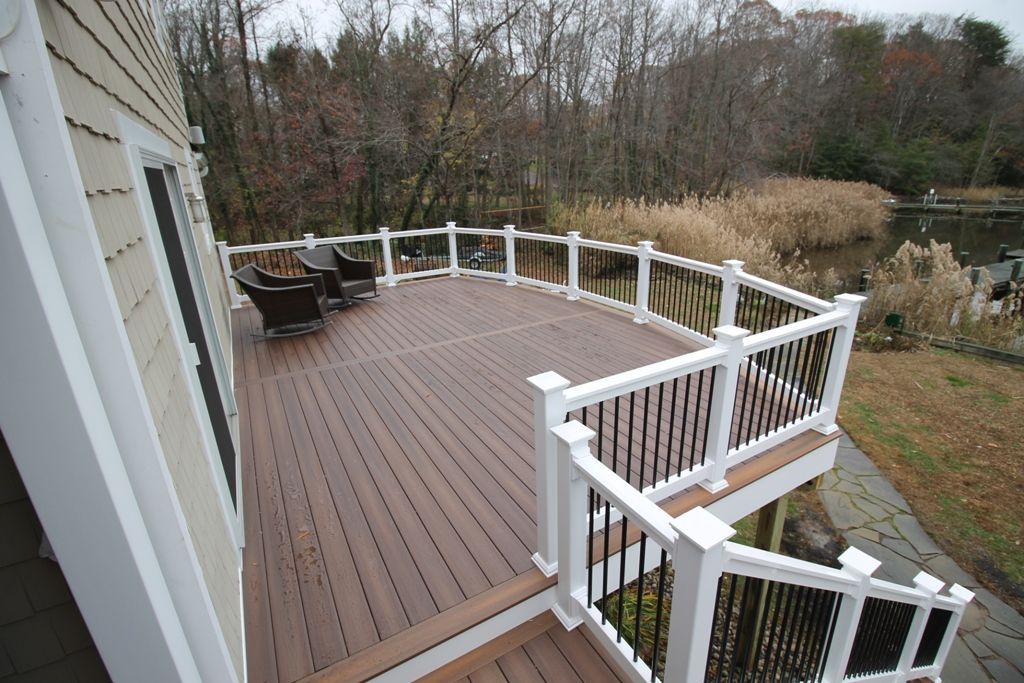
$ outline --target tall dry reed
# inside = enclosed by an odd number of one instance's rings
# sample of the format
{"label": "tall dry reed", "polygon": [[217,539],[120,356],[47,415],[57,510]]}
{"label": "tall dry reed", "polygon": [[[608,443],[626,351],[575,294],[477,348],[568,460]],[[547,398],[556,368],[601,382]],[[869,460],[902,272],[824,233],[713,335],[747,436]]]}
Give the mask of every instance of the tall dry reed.
{"label": "tall dry reed", "polygon": [[623,201],[566,208],[556,212],[552,222],[557,229],[581,231],[585,237],[623,243],[651,240],[659,250],[713,263],[732,258],[745,261],[748,272],[801,289],[825,295],[830,294],[836,278],[834,272],[812,273],[796,257],[802,249],[840,246],[857,240],[880,237],[885,229],[886,208],[880,203],[887,193],[870,184],[804,179],[772,179],[730,197],[688,198],[676,203],[647,203],[639,201]]}
{"label": "tall dry reed", "polygon": [[992,281],[984,269],[976,284],[970,281],[970,269],[960,266],[950,244],[940,244],[932,240],[927,248],[906,241],[894,255],[876,268],[872,276],[870,295],[861,315],[864,322],[880,327],[888,313],[901,313],[906,328],[922,333],[946,338],[965,337],[982,344],[1012,350],[1021,350],[1024,345],[1024,316],[1021,312],[1024,301],[1024,290],[1017,288],[995,305],[990,301]]}

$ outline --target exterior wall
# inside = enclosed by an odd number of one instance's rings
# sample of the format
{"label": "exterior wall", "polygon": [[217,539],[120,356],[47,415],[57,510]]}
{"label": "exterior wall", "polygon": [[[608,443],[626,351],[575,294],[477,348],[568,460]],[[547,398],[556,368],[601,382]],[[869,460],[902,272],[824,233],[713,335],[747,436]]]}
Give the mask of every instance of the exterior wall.
{"label": "exterior wall", "polygon": [[[187,124],[173,60],[167,51],[149,5],[126,0],[102,3],[98,0],[37,0],[39,14],[72,143],[105,260],[163,450],[215,610],[240,678],[243,671],[239,566],[239,553],[227,526],[204,447],[200,423],[192,407],[189,384],[161,292],[155,264],[145,240],[146,231],[113,111],[119,112],[169,142],[185,192],[202,195],[201,186],[193,187],[186,151],[188,147]],[[225,359],[230,359],[227,294],[208,224],[192,223]]]}
{"label": "exterior wall", "polygon": [[41,527],[4,439],[0,434],[0,538],[5,539],[0,545],[0,679],[14,683],[21,680],[84,681],[109,681],[108,675],[57,562],[40,556]]}

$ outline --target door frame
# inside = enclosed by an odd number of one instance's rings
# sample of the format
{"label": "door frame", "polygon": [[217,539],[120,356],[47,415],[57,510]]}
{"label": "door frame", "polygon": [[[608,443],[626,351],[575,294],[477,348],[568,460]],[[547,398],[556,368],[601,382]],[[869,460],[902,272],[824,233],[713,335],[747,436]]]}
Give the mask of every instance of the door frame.
{"label": "door frame", "polygon": [[[243,546],[240,448],[235,442],[235,487],[237,504],[233,502],[221,460],[212,422],[204,404],[205,400],[197,369],[199,357],[189,338],[175,289],[145,172],[146,167],[163,169],[187,263],[189,259],[188,250],[196,251],[191,225],[188,220],[177,161],[172,157],[170,143],[118,112],[114,112],[136,190],[137,206],[146,231],[145,237],[155,266],[161,297],[169,317],[182,372],[189,390],[189,400],[200,427],[204,456],[217,489],[224,520],[237,549]],[[231,394],[230,383],[225,387],[223,374],[226,370],[215,329],[207,325],[212,322],[212,309],[203,273],[190,273],[194,286],[198,278],[199,290],[196,296],[209,353],[214,362],[214,370],[223,403],[225,394]],[[225,416],[230,415],[229,407],[225,404]],[[209,317],[202,311],[209,306]],[[232,396],[230,406],[235,408]]]}

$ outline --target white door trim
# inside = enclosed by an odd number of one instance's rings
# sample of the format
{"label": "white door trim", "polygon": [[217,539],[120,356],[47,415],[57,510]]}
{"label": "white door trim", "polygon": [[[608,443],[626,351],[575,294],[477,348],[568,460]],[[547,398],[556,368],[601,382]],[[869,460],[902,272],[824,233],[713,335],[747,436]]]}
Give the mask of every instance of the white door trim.
{"label": "white door trim", "polygon": [[[231,499],[220,458],[212,423],[206,408],[202,388],[193,358],[194,352],[187,334],[183,316],[176,296],[164,246],[145,175],[145,168],[154,168],[173,175],[173,180],[167,183],[179,233],[191,238],[191,227],[184,211],[184,199],[176,162],[171,156],[170,144],[117,111],[112,111],[121,137],[134,188],[136,205],[146,230],[145,237],[156,271],[161,297],[171,322],[171,328],[179,358],[179,367],[187,381],[192,409],[200,426],[201,438],[210,476],[214,482],[218,492],[223,519],[236,548],[243,547],[243,532],[240,517]],[[206,289],[200,272],[199,277],[201,289],[195,293],[203,297]],[[236,468],[236,496],[240,496],[238,472]],[[204,333],[209,341],[210,331],[204,322]],[[215,353],[215,349],[209,349],[211,356]]]}

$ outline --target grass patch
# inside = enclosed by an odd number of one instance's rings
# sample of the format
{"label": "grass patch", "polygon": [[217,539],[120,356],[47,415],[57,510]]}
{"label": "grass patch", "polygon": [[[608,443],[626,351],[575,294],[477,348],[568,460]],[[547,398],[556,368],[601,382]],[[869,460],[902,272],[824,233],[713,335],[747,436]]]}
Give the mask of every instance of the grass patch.
{"label": "grass patch", "polygon": [[910,503],[920,522],[941,547],[992,591],[1019,610],[1024,609],[1024,555],[1020,510],[1024,508],[1024,460],[1018,456],[1024,439],[1024,423],[1020,418],[1024,403],[1024,368],[948,351],[930,350],[913,353],[853,353],[843,396],[839,420],[857,444],[872,458]]}

